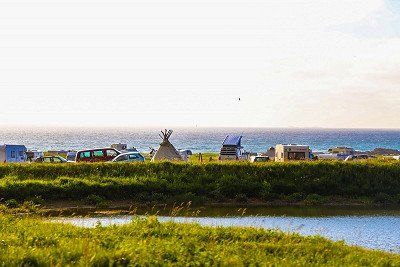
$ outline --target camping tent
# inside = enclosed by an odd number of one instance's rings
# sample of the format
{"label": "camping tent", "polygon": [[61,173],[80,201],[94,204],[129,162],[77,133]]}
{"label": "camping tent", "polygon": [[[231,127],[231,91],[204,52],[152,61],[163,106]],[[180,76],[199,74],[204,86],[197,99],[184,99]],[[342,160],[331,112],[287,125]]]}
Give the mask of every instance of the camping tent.
{"label": "camping tent", "polygon": [[170,143],[169,139],[173,131],[172,130],[168,130],[168,132],[165,128],[165,131],[161,131],[161,135],[160,133],[159,135],[162,139],[163,140],[159,148],[153,156],[151,161],[160,161],[165,160],[178,161],[182,161],[182,157],[172,144]]}

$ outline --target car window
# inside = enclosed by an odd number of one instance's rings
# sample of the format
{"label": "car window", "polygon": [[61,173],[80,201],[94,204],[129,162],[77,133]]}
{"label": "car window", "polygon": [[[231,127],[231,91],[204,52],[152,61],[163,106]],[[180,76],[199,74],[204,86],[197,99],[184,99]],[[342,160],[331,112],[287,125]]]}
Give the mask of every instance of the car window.
{"label": "car window", "polygon": [[94,151],[93,152],[93,156],[96,157],[104,157],[104,153],[103,150],[96,150]]}
{"label": "car window", "polygon": [[82,158],[89,158],[90,156],[90,151],[83,151],[85,152],[80,152],[79,157]]}
{"label": "car window", "polygon": [[46,156],[43,160],[44,162],[49,163],[51,162],[51,158],[47,157]]}
{"label": "car window", "polygon": [[118,155],[118,153],[116,151],[109,149],[107,150],[106,151],[106,155],[109,157],[114,157]]}
{"label": "car window", "polygon": [[61,162],[61,159],[56,157],[54,157],[53,160],[55,162]]}
{"label": "car window", "polygon": [[139,155],[137,154],[130,154],[129,157],[129,159],[138,159],[139,157]]}
{"label": "car window", "polygon": [[114,160],[117,161],[126,161],[128,159],[127,155],[122,155],[118,157]]}

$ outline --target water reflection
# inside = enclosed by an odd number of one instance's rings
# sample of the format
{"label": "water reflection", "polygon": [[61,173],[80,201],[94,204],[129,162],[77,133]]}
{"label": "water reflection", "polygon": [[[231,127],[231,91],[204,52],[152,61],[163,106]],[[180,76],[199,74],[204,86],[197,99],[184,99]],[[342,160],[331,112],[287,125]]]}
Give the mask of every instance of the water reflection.
{"label": "water reflection", "polygon": [[[198,223],[202,225],[213,226],[235,226],[256,227],[270,229],[278,229],[287,232],[295,232],[304,235],[320,235],[333,240],[343,240],[348,244],[362,246],[368,248],[400,253],[400,213],[396,209],[351,208],[347,208],[333,209],[313,207],[312,209],[301,207],[285,207],[251,208],[247,210],[244,216],[238,216],[233,214],[243,212],[243,208],[223,208],[219,207],[214,209],[204,209],[199,217],[169,216],[158,216],[160,221],[171,221],[183,223]],[[130,222],[136,215],[122,215],[118,216],[86,217],[70,217],[56,218],[55,220],[71,223],[78,226],[89,227],[93,227],[99,224],[103,226],[125,224]],[[248,214],[260,214],[256,216]]]}

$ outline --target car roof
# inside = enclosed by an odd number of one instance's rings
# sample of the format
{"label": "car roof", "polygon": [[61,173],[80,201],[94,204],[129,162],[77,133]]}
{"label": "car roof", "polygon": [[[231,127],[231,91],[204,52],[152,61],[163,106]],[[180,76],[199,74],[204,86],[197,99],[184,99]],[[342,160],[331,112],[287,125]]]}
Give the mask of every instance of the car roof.
{"label": "car roof", "polygon": [[140,154],[140,152],[136,151],[133,151],[129,152],[123,153],[119,155],[118,156],[124,155],[135,154]]}
{"label": "car roof", "polygon": [[118,152],[119,152],[117,149],[109,147],[104,147],[106,148],[102,148],[86,149],[80,150],[75,153],[77,153],[90,151],[101,150],[114,150]]}

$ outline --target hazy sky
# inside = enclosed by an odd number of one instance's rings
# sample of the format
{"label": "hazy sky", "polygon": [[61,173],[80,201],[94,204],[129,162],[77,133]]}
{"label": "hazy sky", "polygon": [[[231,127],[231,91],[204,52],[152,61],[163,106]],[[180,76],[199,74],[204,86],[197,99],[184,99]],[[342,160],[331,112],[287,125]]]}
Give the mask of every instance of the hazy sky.
{"label": "hazy sky", "polygon": [[360,0],[271,1],[263,0],[77,0],[0,0],[0,124],[26,125],[31,124],[44,125],[193,126],[321,127],[339,127],[400,128],[400,1]]}

